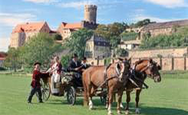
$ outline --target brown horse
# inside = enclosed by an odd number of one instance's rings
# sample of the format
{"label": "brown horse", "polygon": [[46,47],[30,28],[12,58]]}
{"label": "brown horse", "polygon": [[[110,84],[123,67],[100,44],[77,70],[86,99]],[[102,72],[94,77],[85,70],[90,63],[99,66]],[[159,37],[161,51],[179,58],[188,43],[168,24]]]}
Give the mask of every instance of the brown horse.
{"label": "brown horse", "polygon": [[[154,82],[159,82],[161,81],[161,77],[159,71],[161,68],[156,62],[151,59],[142,59],[144,60],[140,60],[136,62],[135,62],[134,66],[133,66],[131,75],[129,79],[132,79],[128,81],[126,85],[126,94],[127,98],[126,101],[127,103],[126,108],[126,112],[124,113],[128,114],[129,112],[129,104],[131,97],[130,99],[130,94],[133,90],[134,89],[136,88],[136,99],[135,97],[136,105],[136,111],[135,111],[138,115],[140,112],[140,111],[138,107],[139,100],[139,96],[142,90],[142,86],[145,85],[147,88],[147,86],[144,82],[144,81],[147,77],[148,76],[150,78],[154,79]],[[130,82],[133,81],[135,82]]]}
{"label": "brown horse", "polygon": [[128,76],[130,65],[129,60],[124,59],[124,60],[121,59],[120,61],[112,64],[108,67],[102,66],[93,66],[87,69],[83,72],[83,76],[82,81],[83,79],[84,93],[84,105],[88,105],[89,103],[89,109],[93,109],[92,96],[96,95],[95,94],[97,89],[100,88],[107,88],[108,92],[108,113],[109,115],[112,114],[111,109],[114,93],[116,92],[118,93],[118,97],[117,112],[120,113],[120,105],[124,89],[125,86],[127,81],[128,81]]}

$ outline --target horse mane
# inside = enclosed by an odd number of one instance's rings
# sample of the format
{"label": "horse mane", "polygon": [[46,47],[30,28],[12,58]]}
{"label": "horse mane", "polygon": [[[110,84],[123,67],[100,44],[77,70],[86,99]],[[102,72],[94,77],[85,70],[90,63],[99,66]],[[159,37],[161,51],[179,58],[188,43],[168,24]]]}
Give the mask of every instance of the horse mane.
{"label": "horse mane", "polygon": [[150,61],[152,59],[150,58],[148,59],[142,59],[135,62],[135,67],[141,63],[145,61]]}

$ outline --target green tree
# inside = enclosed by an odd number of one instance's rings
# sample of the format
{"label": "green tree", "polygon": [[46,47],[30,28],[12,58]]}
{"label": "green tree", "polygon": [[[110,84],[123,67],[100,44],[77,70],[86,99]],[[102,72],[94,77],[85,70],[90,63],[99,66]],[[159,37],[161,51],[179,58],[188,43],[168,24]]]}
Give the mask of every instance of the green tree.
{"label": "green tree", "polygon": [[51,36],[54,38],[52,39],[57,40],[62,40],[62,36],[59,34],[55,34]]}
{"label": "green tree", "polygon": [[65,45],[69,48],[71,54],[76,53],[80,59],[81,58],[85,56],[84,55],[86,43],[87,40],[90,39],[93,34],[93,32],[94,31],[90,30],[84,28],[82,29],[81,29],[72,33],[70,37],[67,41]]}
{"label": "green tree", "polygon": [[104,38],[110,41],[111,46],[112,46],[111,48],[113,49],[117,47],[121,40],[120,34],[124,31],[126,30],[124,29],[128,28],[128,25],[126,23],[122,23],[116,22],[115,23],[107,25],[99,25],[95,31],[94,31],[96,35],[102,36]]}
{"label": "green tree", "polygon": [[19,54],[19,50],[14,48],[10,48],[7,53],[8,55],[6,58],[4,63],[3,63],[5,67],[15,70],[13,71],[16,72],[18,68],[21,68],[21,62]]}
{"label": "green tree", "polygon": [[48,34],[46,33],[42,33],[38,34],[34,36],[26,43],[24,45],[21,49],[21,56],[23,60],[25,66],[28,67],[32,67],[33,63],[35,63],[37,61],[41,63],[42,63],[43,67],[47,67],[50,63],[50,60],[54,53],[58,51],[60,49],[61,45],[54,42],[53,38]]}
{"label": "green tree", "polygon": [[62,66],[66,68],[68,67],[69,62],[71,59],[71,55],[64,55],[66,56],[62,56],[61,61]]}

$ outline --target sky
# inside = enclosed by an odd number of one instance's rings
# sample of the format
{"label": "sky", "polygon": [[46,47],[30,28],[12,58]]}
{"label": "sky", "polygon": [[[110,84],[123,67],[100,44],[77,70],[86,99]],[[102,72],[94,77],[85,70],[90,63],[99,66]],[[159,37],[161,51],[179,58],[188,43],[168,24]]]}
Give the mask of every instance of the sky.
{"label": "sky", "polygon": [[97,23],[102,24],[107,24],[115,22],[119,22],[132,23],[148,18],[152,20],[152,21],[163,22],[169,21],[176,20],[188,19],[188,0],[0,0],[0,51],[7,51],[10,43],[10,38],[12,30],[18,23],[35,22],[46,21],[49,25],[52,30],[56,30],[58,26],[59,26],[61,22],[71,22],[69,23],[79,22],[84,19],[84,5],[89,4],[94,4],[98,6],[97,13]]}

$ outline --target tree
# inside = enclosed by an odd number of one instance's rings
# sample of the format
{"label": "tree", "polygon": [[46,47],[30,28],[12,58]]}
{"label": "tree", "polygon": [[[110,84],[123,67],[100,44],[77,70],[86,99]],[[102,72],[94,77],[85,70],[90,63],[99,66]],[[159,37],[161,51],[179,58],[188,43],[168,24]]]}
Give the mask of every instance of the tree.
{"label": "tree", "polygon": [[94,32],[96,36],[97,35],[107,39],[108,38],[110,37],[109,33],[109,29],[107,25],[102,24],[98,25],[98,26]]}
{"label": "tree", "polygon": [[21,61],[19,57],[19,50],[14,48],[10,48],[7,53],[8,55],[5,60],[3,64],[4,64],[5,67],[15,70],[13,71],[16,72],[18,68],[21,68]]}
{"label": "tree", "polygon": [[62,66],[65,68],[67,68],[69,64],[70,58],[71,60],[71,55],[64,55],[66,56],[62,56],[61,61]]}
{"label": "tree", "polygon": [[85,28],[84,28],[82,29],[81,29],[72,33],[70,37],[67,41],[65,45],[68,47],[71,52],[70,52],[71,54],[76,53],[80,59],[81,58],[85,56],[84,55],[86,43],[87,40],[90,39],[93,34],[93,31],[91,30],[89,30]]}
{"label": "tree", "polygon": [[132,27],[136,28],[144,26],[151,23],[155,23],[156,22],[151,22],[150,19],[146,19],[142,20],[137,22],[137,23],[129,25]]}
{"label": "tree", "polygon": [[117,47],[121,40],[120,34],[124,31],[126,30],[124,29],[128,28],[128,25],[126,23],[122,23],[116,22],[115,23],[107,25],[99,25],[95,31],[94,31],[96,35],[102,36],[104,38],[110,41],[111,46],[112,46],[111,48],[113,49]]}
{"label": "tree", "polygon": [[50,64],[50,60],[54,53],[58,51],[60,49],[61,45],[54,42],[54,41],[50,35],[46,33],[40,33],[34,36],[26,43],[24,45],[21,49],[21,54],[22,54],[21,56],[23,60],[25,66],[28,67],[32,67],[35,62],[37,61],[41,63],[42,63],[43,68],[44,67],[46,67]]}
{"label": "tree", "polygon": [[62,36],[59,34],[55,34],[52,36],[54,40],[62,40]]}

